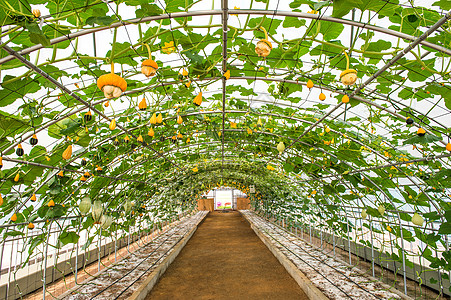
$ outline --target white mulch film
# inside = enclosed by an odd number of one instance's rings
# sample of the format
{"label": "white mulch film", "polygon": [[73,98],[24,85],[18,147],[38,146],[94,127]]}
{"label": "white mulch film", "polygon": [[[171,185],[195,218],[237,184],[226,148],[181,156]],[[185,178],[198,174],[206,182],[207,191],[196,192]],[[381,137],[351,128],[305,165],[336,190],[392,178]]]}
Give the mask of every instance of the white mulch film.
{"label": "white mulch film", "polygon": [[351,267],[327,255],[319,249],[310,245],[286,231],[260,217],[251,211],[241,211],[244,217],[263,234],[268,237],[272,244],[294,263],[302,273],[308,277],[308,279],[330,299],[401,299],[400,296],[387,290],[386,286],[381,282],[375,280],[362,274]]}
{"label": "white mulch film", "polygon": [[[90,299],[103,289],[111,285],[111,286],[94,298],[97,299],[114,299],[119,296],[120,299],[126,299],[132,295],[140,286],[151,272],[173,251],[173,247],[193,228],[197,226],[208,213],[204,210],[194,215],[183,219],[174,226],[156,237],[146,246],[139,249],[120,261],[109,267],[94,278],[74,291],[63,299],[68,300],[73,300]],[[139,275],[142,278],[138,279]],[[137,278],[138,280],[133,283]]]}

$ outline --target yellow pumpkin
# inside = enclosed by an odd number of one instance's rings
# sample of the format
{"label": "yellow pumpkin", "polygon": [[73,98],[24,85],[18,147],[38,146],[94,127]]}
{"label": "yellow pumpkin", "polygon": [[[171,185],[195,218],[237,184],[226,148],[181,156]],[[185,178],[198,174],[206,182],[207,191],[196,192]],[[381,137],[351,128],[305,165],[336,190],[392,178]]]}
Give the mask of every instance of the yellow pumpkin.
{"label": "yellow pumpkin", "polygon": [[17,220],[17,215],[15,212],[10,219],[12,222],[16,222]]}
{"label": "yellow pumpkin", "polygon": [[157,123],[162,123],[163,121],[162,114],[160,113],[157,118],[157,120],[156,118]]}
{"label": "yellow pumpkin", "polygon": [[28,225],[28,229],[33,230],[35,227],[33,223],[31,221]]}
{"label": "yellow pumpkin", "polygon": [[183,120],[181,116],[179,115],[177,118],[177,122],[179,125],[183,123]]}
{"label": "yellow pumpkin", "polygon": [[156,124],[157,123],[157,119],[156,114],[155,112],[150,119],[149,122],[152,124]]}
{"label": "yellow pumpkin", "polygon": [[110,123],[109,128],[110,130],[114,130],[116,127],[116,120],[114,119],[112,119]]}
{"label": "yellow pumpkin", "polygon": [[127,87],[127,83],[123,78],[118,75],[114,74],[114,64],[112,61],[111,66],[111,73],[102,75],[98,78],[97,83],[98,88],[104,92],[104,96],[108,99],[119,97],[122,93],[126,91]]}
{"label": "yellow pumpkin", "polygon": [[202,102],[202,92],[201,92],[194,98],[193,102],[196,106],[200,106]]}
{"label": "yellow pumpkin", "polygon": [[54,207],[55,205],[54,201],[52,200],[50,200],[47,205],[49,206],[47,207]]}
{"label": "yellow pumpkin", "polygon": [[153,137],[154,135],[154,131],[151,127],[148,132],[148,136]]}
{"label": "yellow pumpkin", "polygon": [[150,77],[155,75],[158,68],[158,64],[153,60],[149,58],[149,59],[144,60],[142,63],[141,71],[146,77]]}
{"label": "yellow pumpkin", "polygon": [[147,105],[146,100],[144,97],[139,104],[138,106],[139,110],[143,110],[142,111],[147,109]]}
{"label": "yellow pumpkin", "polygon": [[270,53],[272,49],[272,45],[270,41],[268,39],[268,35],[266,30],[264,27],[260,27],[260,29],[264,32],[265,36],[265,38],[259,41],[256,46],[255,49],[256,54],[259,56],[263,57],[267,57]]}
{"label": "yellow pumpkin", "polygon": [[313,84],[312,80],[308,80],[307,85],[306,84],[307,88],[311,89],[312,87],[313,89],[314,84]]}

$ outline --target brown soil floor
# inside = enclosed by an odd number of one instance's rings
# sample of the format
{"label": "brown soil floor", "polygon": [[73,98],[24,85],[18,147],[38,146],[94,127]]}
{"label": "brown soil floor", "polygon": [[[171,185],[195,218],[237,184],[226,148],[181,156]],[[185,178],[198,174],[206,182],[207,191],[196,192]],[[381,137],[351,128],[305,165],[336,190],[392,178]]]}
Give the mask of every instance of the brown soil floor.
{"label": "brown soil floor", "polygon": [[146,299],[278,299],[309,299],[294,280],[268,249],[255,234],[248,223],[239,212],[212,212],[207,217],[153,289]]}

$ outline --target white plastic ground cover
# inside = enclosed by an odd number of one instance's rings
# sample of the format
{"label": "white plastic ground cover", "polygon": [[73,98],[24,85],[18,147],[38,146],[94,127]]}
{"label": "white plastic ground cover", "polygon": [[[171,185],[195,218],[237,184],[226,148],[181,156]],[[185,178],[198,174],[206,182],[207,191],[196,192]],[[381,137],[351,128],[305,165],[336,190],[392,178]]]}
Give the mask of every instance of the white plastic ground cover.
{"label": "white plastic ground cover", "polygon": [[151,273],[173,250],[175,245],[192,229],[198,225],[208,213],[207,211],[200,211],[194,215],[183,219],[166,231],[154,238],[151,242],[100,273],[99,275],[85,283],[63,299],[67,300],[102,299],[126,299],[132,295],[140,286]]}
{"label": "white plastic ground cover", "polygon": [[387,286],[374,278],[365,275],[345,263],[327,255],[319,249],[310,245],[286,231],[260,217],[251,211],[243,210],[241,212],[246,219],[263,234],[268,237],[272,244],[286,256],[303,273],[308,277],[308,279],[330,299],[402,299],[399,295],[389,291]]}

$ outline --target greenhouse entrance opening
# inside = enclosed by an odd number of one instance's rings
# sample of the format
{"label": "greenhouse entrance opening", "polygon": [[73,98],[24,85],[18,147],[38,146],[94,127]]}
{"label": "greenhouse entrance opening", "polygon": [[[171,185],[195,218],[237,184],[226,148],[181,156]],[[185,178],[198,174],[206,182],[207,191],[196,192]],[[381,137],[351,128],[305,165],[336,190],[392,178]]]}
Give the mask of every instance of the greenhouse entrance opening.
{"label": "greenhouse entrance opening", "polygon": [[216,191],[215,202],[215,210],[232,210],[233,208],[232,203],[233,195],[233,191],[231,190],[218,190]]}

